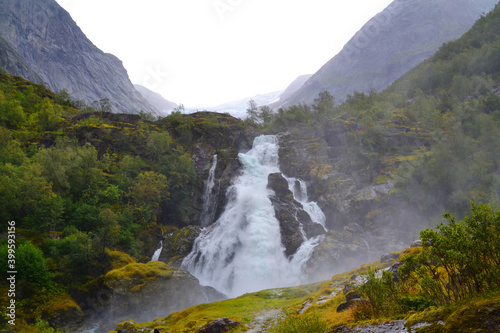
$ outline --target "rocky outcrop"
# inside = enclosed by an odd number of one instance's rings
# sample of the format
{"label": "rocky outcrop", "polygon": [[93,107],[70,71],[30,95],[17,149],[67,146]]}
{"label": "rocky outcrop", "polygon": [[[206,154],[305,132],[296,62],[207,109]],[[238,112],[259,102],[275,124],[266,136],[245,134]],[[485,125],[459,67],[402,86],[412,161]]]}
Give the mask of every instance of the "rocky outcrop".
{"label": "rocky outcrop", "polygon": [[317,72],[294,94],[284,102],[280,101],[275,107],[289,106],[303,102],[309,104],[323,91],[328,91],[339,101],[345,100],[346,96],[355,91],[369,93],[372,89],[381,91],[413,67],[432,55],[443,43],[456,39],[466,32],[482,14],[491,10],[498,1],[494,0],[447,0],[443,1],[423,0],[395,0],[388,7],[365,24],[334,58],[327,63]]}
{"label": "rocky outcrop", "polygon": [[312,221],[310,217],[303,209],[302,205],[294,199],[293,194],[289,189],[287,180],[283,177],[281,173],[273,173],[268,176],[268,183],[267,187],[273,191],[275,195],[269,196],[275,211],[275,215],[279,222],[282,242],[285,249],[285,254],[289,256],[293,255],[305,240],[325,233],[324,228],[319,224]]}
{"label": "rocky outcrop", "polygon": [[223,333],[228,332],[239,325],[240,325],[240,323],[235,321],[230,320],[227,318],[220,318],[216,320],[211,322],[202,328],[196,331],[198,333]]}
{"label": "rocky outcrop", "polygon": [[224,295],[209,287],[202,287],[197,279],[184,270],[173,268],[162,262],[157,261],[144,264],[136,263],[108,272],[105,277],[104,286],[107,296],[102,302],[100,312],[106,323],[112,324],[125,320],[148,321],[165,316],[172,312],[179,311],[191,306],[203,303],[215,302],[225,299]]}
{"label": "rocky outcrop", "polygon": [[187,256],[192,250],[194,243],[196,239],[199,235],[201,231],[201,227],[197,226],[189,226],[174,232],[169,233],[164,237],[163,248],[159,258],[159,261],[166,263],[173,267],[180,267],[185,256]]}
{"label": "rocky outcrop", "polygon": [[[311,256],[309,269],[319,271],[320,276],[327,278],[332,274],[343,269],[352,268],[364,262],[373,261],[389,251],[401,250],[417,233],[422,223],[419,219],[420,214],[412,212],[412,207],[401,205],[398,197],[393,194],[394,186],[392,176],[402,162],[419,158],[433,142],[430,135],[423,130],[415,131],[416,125],[395,111],[382,130],[386,144],[387,153],[370,156],[359,141],[363,134],[359,131],[355,120],[344,116],[325,122],[319,130],[296,124],[291,131],[279,135],[280,148],[279,153],[281,170],[286,176],[300,178],[306,182],[310,200],[316,201],[326,216],[326,228],[331,231],[320,243]],[[403,139],[406,150],[402,155],[398,148]]]}
{"label": "rocky outcrop", "polygon": [[37,83],[42,83],[55,92],[65,89],[69,92],[73,99],[83,101],[88,104],[107,98],[113,112],[126,113],[139,113],[141,110],[148,113],[159,114],[157,110],[146,101],[133,86],[121,61],[113,55],[104,53],[99,49],[88,39],[66,11],[54,0],[0,0],[0,65],[7,73],[20,76]]}
{"label": "rocky outcrop", "polygon": [[204,202],[203,197],[210,169],[213,162],[213,156],[217,153],[217,163],[214,180],[218,189],[218,194],[215,200],[215,212],[212,223],[220,216],[227,202],[227,191],[233,180],[240,172],[241,164],[238,158],[238,153],[247,151],[251,149],[254,138],[260,134],[254,125],[242,121],[230,115],[212,112],[198,112],[193,114],[183,115],[178,122],[168,122],[168,120],[159,120],[159,124],[169,129],[175,139],[183,140],[179,128],[188,123],[192,126],[192,135],[185,147],[191,154],[197,176],[197,181],[189,204],[183,208],[182,220],[177,222],[178,226],[183,227],[190,225],[200,225],[200,216]]}

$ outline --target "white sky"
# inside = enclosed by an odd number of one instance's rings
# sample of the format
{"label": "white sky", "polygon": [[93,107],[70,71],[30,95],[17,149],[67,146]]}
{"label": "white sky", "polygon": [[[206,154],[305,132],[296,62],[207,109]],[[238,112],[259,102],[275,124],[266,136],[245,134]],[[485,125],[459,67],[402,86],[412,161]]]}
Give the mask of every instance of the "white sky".
{"label": "white sky", "polygon": [[389,5],[391,0],[143,0],[56,0],[60,5],[65,8],[90,40],[103,51],[113,54],[122,60],[133,83],[141,84],[161,94],[169,100],[189,106],[208,107],[239,99],[286,88],[299,75],[313,73],[340,51],[344,44],[372,17]]}

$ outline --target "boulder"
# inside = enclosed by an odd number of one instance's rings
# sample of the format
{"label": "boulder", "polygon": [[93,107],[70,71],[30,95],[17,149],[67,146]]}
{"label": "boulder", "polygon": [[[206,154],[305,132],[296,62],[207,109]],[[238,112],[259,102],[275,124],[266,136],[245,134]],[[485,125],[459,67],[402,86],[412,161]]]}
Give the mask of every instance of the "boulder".
{"label": "boulder", "polygon": [[349,283],[350,284],[346,284],[343,289],[343,294],[346,295],[350,292],[354,290],[354,288],[353,284]]}
{"label": "boulder", "polygon": [[240,324],[239,322],[229,320],[228,318],[220,318],[216,320],[211,322],[202,328],[197,331],[197,333],[223,333],[228,332]]}
{"label": "boulder", "polygon": [[399,254],[389,252],[389,253],[383,255],[380,260],[381,260],[382,263],[390,263],[395,260],[399,258]]}
{"label": "boulder", "polygon": [[350,291],[350,292],[346,294],[346,301],[348,302],[354,299],[358,299],[361,298],[359,294],[355,291]]}
{"label": "boulder", "polygon": [[368,305],[370,304],[370,302],[364,299],[358,298],[356,298],[340,304],[337,308],[337,312],[342,312],[354,306],[363,304]]}
{"label": "boulder", "polygon": [[397,262],[387,269],[388,271],[392,273],[393,277],[393,281],[395,282],[399,282],[399,281],[401,274],[398,269],[398,268],[402,266],[404,264],[401,262]]}
{"label": "boulder", "polygon": [[[218,292],[214,288],[201,286],[198,280],[187,271],[171,267],[160,261],[130,264],[119,269],[113,270],[107,273],[104,279],[104,287],[107,291],[107,298],[101,300],[102,306],[98,311],[107,323],[114,323],[133,318],[136,321],[150,321],[156,318],[164,317],[173,312],[182,310],[198,304],[219,301],[225,299],[225,295]],[[127,329],[130,333],[130,328],[122,326],[117,328]]]}
{"label": "boulder", "polygon": [[414,248],[415,247],[422,247],[423,245],[422,241],[421,240],[417,240],[413,242],[412,242],[410,246],[410,247]]}

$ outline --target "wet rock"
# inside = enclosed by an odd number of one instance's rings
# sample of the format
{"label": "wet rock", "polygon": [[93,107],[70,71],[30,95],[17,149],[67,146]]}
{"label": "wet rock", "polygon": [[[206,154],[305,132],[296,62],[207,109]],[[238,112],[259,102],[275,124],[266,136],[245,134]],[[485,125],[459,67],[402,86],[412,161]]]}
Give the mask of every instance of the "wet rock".
{"label": "wet rock", "polygon": [[410,247],[414,248],[415,247],[422,247],[423,245],[421,240],[417,240],[417,241],[412,242],[410,246]]}
{"label": "wet rock", "polygon": [[344,286],[343,293],[345,295],[354,290],[353,284],[347,284]]}
{"label": "wet rock", "polygon": [[170,265],[174,267],[180,268],[182,261],[192,250],[194,243],[196,239],[199,235],[201,231],[201,227],[195,226],[189,226],[182,229],[169,233],[164,236],[164,240],[162,252],[160,254],[159,260]]}
{"label": "wet rock", "polygon": [[[119,322],[133,317],[137,321],[149,321],[198,304],[219,301],[225,299],[225,295],[218,292],[213,288],[201,286],[198,280],[187,271],[173,268],[160,261],[144,263],[131,264],[119,269],[108,272],[105,277],[104,286],[108,298],[102,301],[102,307],[98,309],[108,323]],[[130,328],[124,326],[119,328],[124,328],[130,332]]]}
{"label": "wet rock", "polygon": [[268,183],[267,187],[275,193],[270,198],[274,208],[276,217],[280,224],[280,230],[282,238],[282,242],[285,249],[285,254],[289,256],[293,255],[301,245],[304,240],[299,227],[302,225],[306,237],[309,238],[326,233],[324,229],[320,224],[313,222],[308,214],[303,209],[302,205],[294,199],[293,194],[289,189],[287,180],[283,177],[281,173],[273,173],[268,176]]}
{"label": "wet rock", "polygon": [[398,262],[388,268],[388,271],[392,273],[393,277],[393,281],[395,282],[399,282],[400,276],[401,278],[401,274],[398,269],[398,268],[402,266],[403,264],[402,262]]}
{"label": "wet rock", "polygon": [[350,291],[350,292],[346,294],[346,301],[348,302],[354,299],[358,299],[361,298],[359,294],[355,291]]}
{"label": "wet rock", "polygon": [[220,318],[216,320],[211,322],[202,328],[197,331],[197,333],[223,333],[228,332],[240,324],[239,322],[229,320],[228,318]]}
{"label": "wet rock", "polygon": [[399,258],[399,254],[391,253],[389,252],[381,257],[381,259],[380,259],[382,263],[389,263]]}
{"label": "wet rock", "polygon": [[359,298],[355,298],[357,299],[352,299],[346,302],[340,304],[337,308],[337,312],[342,312],[358,304],[371,304],[367,300]]}

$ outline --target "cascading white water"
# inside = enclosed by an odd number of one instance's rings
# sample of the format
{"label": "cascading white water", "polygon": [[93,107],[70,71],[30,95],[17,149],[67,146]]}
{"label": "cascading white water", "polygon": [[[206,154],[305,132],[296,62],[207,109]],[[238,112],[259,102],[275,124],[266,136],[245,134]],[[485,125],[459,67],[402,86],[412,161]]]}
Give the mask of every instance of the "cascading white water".
{"label": "cascading white water", "polygon": [[205,226],[209,225],[212,221],[214,217],[216,208],[215,206],[215,202],[217,195],[217,193],[214,194],[215,176],[215,172],[217,164],[217,156],[216,153],[213,157],[212,165],[209,171],[209,174],[203,197],[203,205],[202,212],[200,218],[200,222],[201,226]]}
{"label": "cascading white water", "polygon": [[302,204],[303,208],[310,216],[312,221],[321,224],[326,232],[326,216],[316,202],[310,201],[308,197],[307,187],[304,181],[299,179],[293,178],[286,178],[289,184],[289,187],[293,193],[296,200]]}
{"label": "cascading white water", "polygon": [[371,249],[369,243],[364,238],[360,237],[363,242],[364,242],[367,249],[368,261],[369,263],[371,260]]}
{"label": "cascading white water", "polygon": [[249,292],[276,287],[290,286],[300,283],[302,268],[320,239],[319,237],[305,241],[290,261],[286,258],[281,240],[280,228],[269,196],[273,193],[267,187],[269,173],[279,172],[278,159],[278,143],[275,136],[261,136],[256,138],[252,149],[244,154],[238,154],[243,167],[243,172],[228,191],[231,195],[228,203],[220,218],[210,226],[203,229],[196,241],[192,252],[184,259],[182,267],[197,277],[202,285],[209,285],[233,297]]}
{"label": "cascading white water", "polygon": [[160,243],[160,247],[155,251],[151,259],[151,261],[158,261],[159,259],[159,257],[163,248],[163,239]]}

